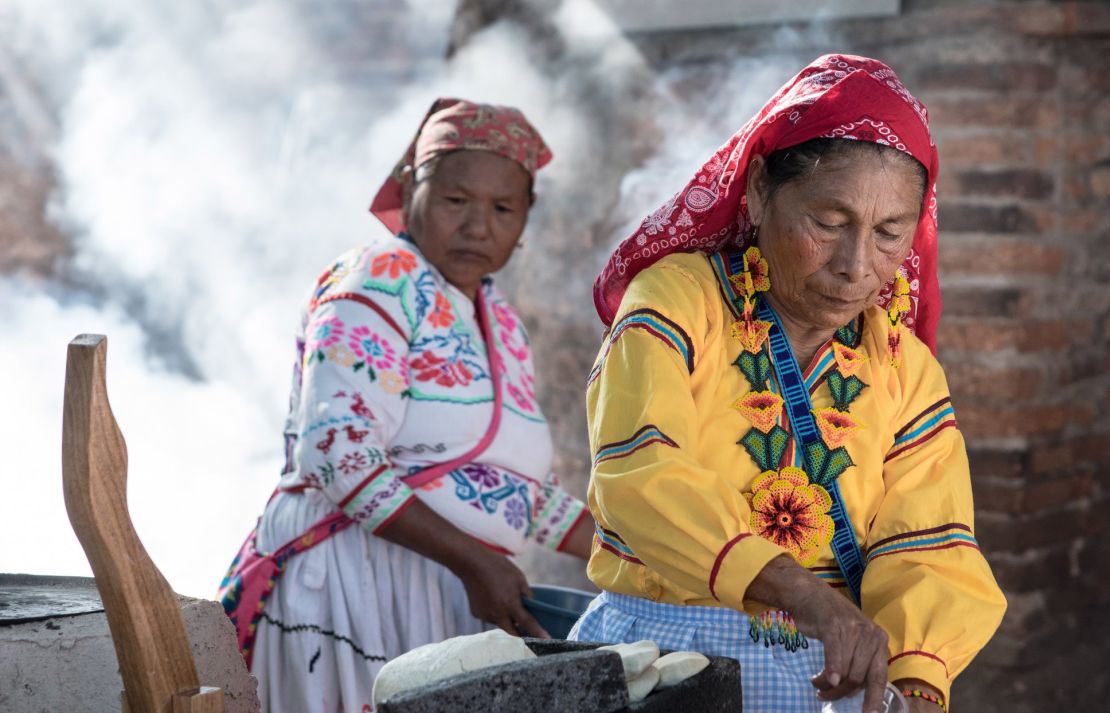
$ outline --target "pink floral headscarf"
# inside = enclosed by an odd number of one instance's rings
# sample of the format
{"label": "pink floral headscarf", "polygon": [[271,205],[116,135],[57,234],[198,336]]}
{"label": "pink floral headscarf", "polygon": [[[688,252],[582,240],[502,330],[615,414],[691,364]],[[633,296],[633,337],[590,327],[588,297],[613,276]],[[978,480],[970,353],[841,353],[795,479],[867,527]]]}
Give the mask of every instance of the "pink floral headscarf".
{"label": "pink floral headscarf", "polygon": [[532,176],[552,159],[552,154],[537,131],[517,108],[477,103],[459,99],[440,98],[433,103],[412,142],[373,200],[370,209],[394,235],[405,230],[402,214],[403,200],[401,172],[407,165],[415,169],[438,155],[460,149],[489,151],[516,161]]}
{"label": "pink floral headscarf", "polygon": [[[672,252],[715,252],[729,245],[746,246],[755,238],[746,202],[747,170],[750,159],[821,137],[853,139],[889,145],[914,157],[928,170],[927,189],[911,252],[898,272],[910,284],[910,308],[902,322],[935,351],[935,333],[942,303],[936,273],[936,184],[939,158],[928,128],[927,109],[909,93],[890,67],[873,59],[848,55],[821,56],[786,83],[748,123],[716,152],[685,187],[643,221],[637,230],[618,246],[594,284],[594,300],[599,316],[607,325],[611,324],[629,283],[636,274]],[[891,299],[893,275],[880,295],[880,304],[886,309]]]}

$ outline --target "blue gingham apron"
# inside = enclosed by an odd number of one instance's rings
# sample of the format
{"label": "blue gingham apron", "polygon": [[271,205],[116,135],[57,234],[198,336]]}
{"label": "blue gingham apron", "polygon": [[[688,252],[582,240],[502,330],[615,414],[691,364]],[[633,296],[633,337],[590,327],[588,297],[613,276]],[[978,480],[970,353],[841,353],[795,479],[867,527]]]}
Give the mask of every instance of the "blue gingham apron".
{"label": "blue gingham apron", "polygon": [[707,655],[732,657],[740,662],[744,713],[821,713],[821,704],[809,679],[824,667],[823,647],[819,641],[810,639],[807,647],[790,652],[782,645],[754,641],[749,634],[748,614],[721,607],[680,606],[653,602],[645,599],[603,591],[580,617],[568,636],[572,640],[612,643],[629,643],[645,639],[653,640],[663,649],[697,651]]}

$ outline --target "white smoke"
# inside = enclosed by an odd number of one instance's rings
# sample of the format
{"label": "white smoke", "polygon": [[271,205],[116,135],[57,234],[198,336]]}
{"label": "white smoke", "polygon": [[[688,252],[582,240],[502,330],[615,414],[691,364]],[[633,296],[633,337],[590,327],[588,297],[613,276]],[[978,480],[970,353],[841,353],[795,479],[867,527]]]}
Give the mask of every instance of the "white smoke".
{"label": "white smoke", "polygon": [[[513,24],[497,24],[473,38],[450,62],[443,60],[454,2],[331,0],[210,0],[202,4],[137,0],[16,0],[0,13],[0,41],[34,75],[54,113],[48,154],[59,184],[52,216],[74,245],[75,255],[56,282],[0,275],[0,449],[5,463],[0,502],[0,571],[88,575],[88,566],[65,517],[60,474],[61,399],[66,342],[80,332],[100,332],[109,336],[108,389],[129,449],[131,514],[148,549],[177,592],[209,597],[277,479],[297,308],[316,274],[334,255],[385,230],[365,212],[372,194],[404,149],[432,99],[443,94],[518,106],[536,121],[558,159],[540,177],[540,195],[582,194],[603,145],[625,138],[607,133],[590,102],[618,101],[645,69],[641,56],[591,0],[565,0],[552,18],[572,60],[558,71],[539,65],[529,39]],[[671,88],[694,70],[674,70],[658,77],[650,123],[662,131],[661,149],[623,179],[619,200],[578,205],[580,224],[632,224],[682,186],[698,165],[801,65],[794,57],[775,62],[740,61],[718,81],[714,101],[687,107]],[[581,297],[550,312],[585,323],[595,320],[587,296],[593,273],[571,276]],[[570,207],[556,201],[542,204],[531,231]],[[584,80],[611,94],[591,100],[574,90]]]}

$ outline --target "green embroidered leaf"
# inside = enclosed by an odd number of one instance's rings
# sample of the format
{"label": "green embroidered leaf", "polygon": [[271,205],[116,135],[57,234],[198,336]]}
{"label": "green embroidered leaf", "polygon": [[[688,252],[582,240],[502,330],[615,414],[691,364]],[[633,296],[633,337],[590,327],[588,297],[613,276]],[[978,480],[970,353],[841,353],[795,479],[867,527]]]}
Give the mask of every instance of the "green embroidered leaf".
{"label": "green embroidered leaf", "polygon": [[779,463],[781,463],[783,456],[789,443],[790,437],[789,433],[780,426],[776,424],[767,435],[768,437],[768,447],[770,451],[770,461],[773,465],[769,469],[777,469]]}
{"label": "green embroidered leaf", "polygon": [[752,390],[759,391],[765,391],[771,368],[771,363],[765,351],[757,353],[742,351],[733,364],[739,368],[751,386]]}
{"label": "green embroidered leaf", "polygon": [[789,442],[790,436],[782,427],[776,424],[769,432],[764,433],[753,427],[738,441],[747,451],[762,471],[771,470],[777,470]]}
{"label": "green embroidered leaf", "polygon": [[839,447],[831,451],[823,441],[819,440],[806,446],[807,463],[811,482],[826,488],[848,468],[854,465],[849,454],[844,447]]}
{"label": "green embroidered leaf", "polygon": [[769,434],[765,434],[754,428],[752,428],[738,441],[747,451],[756,463],[760,470],[764,471],[773,469],[769,457],[770,455],[768,445],[770,438]]}
{"label": "green embroidered leaf", "polygon": [[859,331],[857,328],[857,319],[853,319],[852,321],[836,330],[835,335],[835,339],[842,345],[854,348],[857,344],[859,337]]}
{"label": "green embroidered leaf", "polygon": [[868,385],[854,375],[845,379],[838,370],[833,370],[828,377],[828,385],[833,398],[834,406],[837,410],[844,412],[848,410],[851,404]]}

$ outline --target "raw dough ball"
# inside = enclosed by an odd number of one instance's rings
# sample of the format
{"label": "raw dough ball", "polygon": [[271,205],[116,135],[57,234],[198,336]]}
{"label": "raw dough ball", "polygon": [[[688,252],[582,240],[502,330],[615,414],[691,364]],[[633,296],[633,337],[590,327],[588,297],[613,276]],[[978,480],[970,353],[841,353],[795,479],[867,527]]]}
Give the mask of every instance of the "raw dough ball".
{"label": "raw dough ball", "polygon": [[660,679],[656,687],[662,689],[671,687],[690,677],[694,676],[708,666],[710,662],[706,656],[696,652],[673,652],[657,659],[651,666],[659,671]]}
{"label": "raw dough ball", "polygon": [[639,676],[628,681],[627,683],[629,699],[630,703],[634,703],[642,700],[648,696],[658,683],[661,675],[657,669],[650,665]]}
{"label": "raw dough ball", "polygon": [[535,657],[521,638],[511,636],[499,628],[479,634],[455,637],[439,643],[425,645],[414,649],[386,663],[380,671],[374,683],[372,697],[375,708],[388,698],[403,691],[423,686],[463,673],[487,667]]}
{"label": "raw dough ball", "polygon": [[633,643],[602,646],[598,650],[609,650],[617,652],[621,658],[626,681],[630,681],[644,672],[659,656],[659,649],[657,644],[650,640],[642,640]]}

